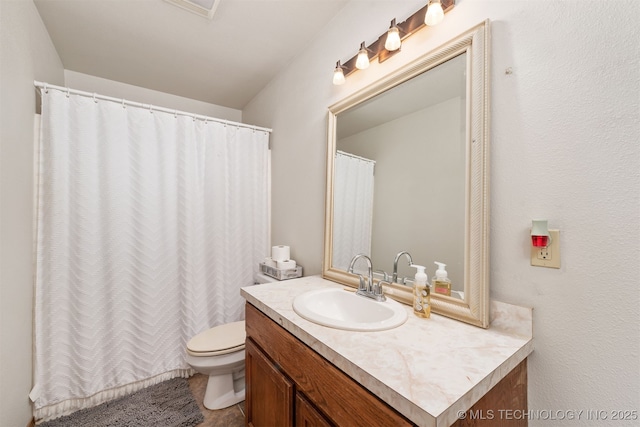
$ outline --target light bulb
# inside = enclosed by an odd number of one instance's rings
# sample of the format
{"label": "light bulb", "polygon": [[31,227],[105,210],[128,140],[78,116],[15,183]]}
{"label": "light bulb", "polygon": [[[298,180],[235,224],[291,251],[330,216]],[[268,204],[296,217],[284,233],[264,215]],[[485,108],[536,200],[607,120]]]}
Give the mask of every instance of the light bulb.
{"label": "light bulb", "polygon": [[385,43],[385,49],[389,51],[394,51],[400,48],[401,44],[399,30],[396,25],[395,17],[391,22],[390,30],[388,30],[387,37]]}
{"label": "light bulb", "polygon": [[333,78],[333,84],[336,85],[341,85],[345,83],[345,78],[344,74],[340,61],[338,61],[335,68]]}
{"label": "light bulb", "polygon": [[355,67],[361,70],[368,68],[370,64],[369,59],[368,51],[367,50],[364,42],[362,42],[360,48],[359,52],[357,57]]}
{"label": "light bulb", "polygon": [[425,24],[429,26],[434,26],[438,24],[443,20],[444,16],[444,12],[441,4],[441,0],[430,0],[425,17]]}

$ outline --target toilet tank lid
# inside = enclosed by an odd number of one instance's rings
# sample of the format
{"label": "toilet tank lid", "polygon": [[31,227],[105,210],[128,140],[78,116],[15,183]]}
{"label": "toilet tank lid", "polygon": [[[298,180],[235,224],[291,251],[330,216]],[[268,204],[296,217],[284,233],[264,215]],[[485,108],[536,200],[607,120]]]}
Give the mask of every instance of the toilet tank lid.
{"label": "toilet tank lid", "polygon": [[213,352],[232,348],[244,345],[246,337],[245,324],[245,320],[217,326],[204,331],[192,338],[187,344],[188,351],[196,352]]}

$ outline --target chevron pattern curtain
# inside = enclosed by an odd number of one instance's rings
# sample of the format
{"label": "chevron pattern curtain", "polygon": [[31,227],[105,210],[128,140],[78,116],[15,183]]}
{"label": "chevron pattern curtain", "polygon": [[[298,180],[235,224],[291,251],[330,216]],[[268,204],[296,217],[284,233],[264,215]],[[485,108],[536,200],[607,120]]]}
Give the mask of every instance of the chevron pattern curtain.
{"label": "chevron pattern curtain", "polygon": [[49,419],[91,406],[172,377],[191,374],[185,359],[185,343],[194,335],[212,326],[245,318],[240,287],[252,285],[259,261],[268,253],[268,132],[255,130],[99,100],[50,89],[42,93],[42,119],[39,154],[36,256],[35,323],[35,386],[33,392],[36,419]]}
{"label": "chevron pattern curtain", "polygon": [[347,271],[351,260],[355,255],[362,253],[371,256],[374,190],[374,175],[375,161],[355,156],[338,150],[335,157],[333,246],[332,267]]}

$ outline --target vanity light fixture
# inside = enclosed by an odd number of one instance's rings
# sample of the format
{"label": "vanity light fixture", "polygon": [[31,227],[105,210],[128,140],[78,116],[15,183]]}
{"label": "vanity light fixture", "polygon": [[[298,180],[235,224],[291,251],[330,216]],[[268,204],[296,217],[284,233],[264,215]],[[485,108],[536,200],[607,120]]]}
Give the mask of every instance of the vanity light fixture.
{"label": "vanity light fixture", "polygon": [[549,246],[550,242],[550,235],[548,227],[548,220],[533,220],[532,223],[531,234],[532,246],[536,248],[543,248]]}
{"label": "vanity light fixture", "polygon": [[443,20],[444,16],[444,12],[442,7],[441,0],[430,0],[428,4],[427,11],[425,15],[425,21],[424,21],[427,26],[434,26],[438,24]]}
{"label": "vanity light fixture", "polygon": [[358,53],[343,64],[338,61],[338,65],[334,70],[334,76],[333,81],[335,85],[342,85],[345,81],[345,77],[357,70],[368,68],[370,61],[377,58],[380,63],[384,61],[400,51],[402,41],[426,25],[432,26],[442,21],[444,14],[453,8],[455,4],[455,0],[429,0],[426,5],[412,15],[403,22],[397,25],[395,17],[391,22],[389,30],[383,34],[379,36],[377,40],[368,46],[365,46],[364,41],[360,46]]}
{"label": "vanity light fixture", "polygon": [[341,85],[345,83],[345,77],[343,69],[343,67],[338,59],[335,69],[334,68],[333,83],[335,85]]}
{"label": "vanity light fixture", "polygon": [[358,53],[355,66],[357,67],[355,68],[362,70],[368,68],[370,64],[369,55],[369,50],[366,48],[364,40],[360,45],[360,49]]}
{"label": "vanity light fixture", "polygon": [[396,23],[395,17],[391,22],[390,27],[387,33],[387,37],[385,43],[385,49],[391,52],[398,50],[401,46],[401,42],[400,33],[399,29]]}

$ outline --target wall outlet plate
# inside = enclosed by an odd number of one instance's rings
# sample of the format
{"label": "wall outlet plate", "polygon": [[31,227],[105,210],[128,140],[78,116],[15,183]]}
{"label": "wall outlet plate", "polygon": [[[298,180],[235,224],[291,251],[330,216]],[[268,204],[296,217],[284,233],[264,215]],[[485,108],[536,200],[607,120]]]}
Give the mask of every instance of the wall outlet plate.
{"label": "wall outlet plate", "polygon": [[545,248],[541,248],[531,247],[531,265],[536,266],[552,268],[560,268],[560,247],[559,230],[554,230],[550,229],[549,231],[551,242],[549,246]]}

